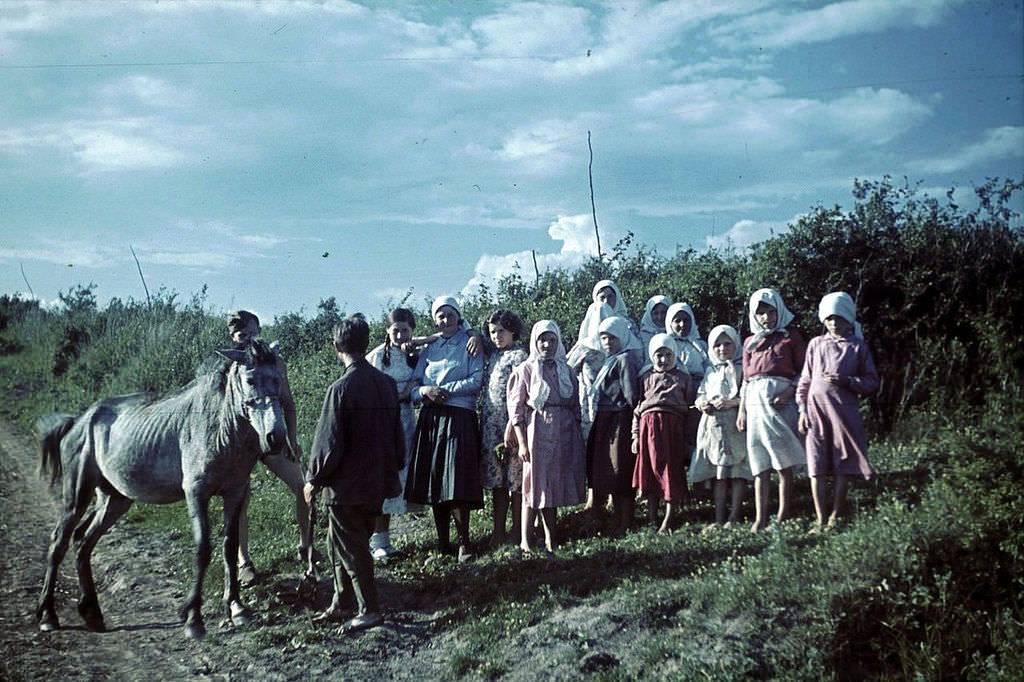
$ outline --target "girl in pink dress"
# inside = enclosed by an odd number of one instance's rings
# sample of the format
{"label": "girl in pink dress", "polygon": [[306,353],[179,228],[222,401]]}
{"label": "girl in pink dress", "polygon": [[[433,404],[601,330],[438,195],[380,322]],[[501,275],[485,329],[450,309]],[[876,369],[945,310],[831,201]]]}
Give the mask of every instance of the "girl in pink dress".
{"label": "girl in pink dress", "polygon": [[518,442],[518,453],[523,462],[522,497],[523,501],[521,549],[526,552],[532,551],[530,538],[538,510],[544,527],[546,548],[550,553],[557,549],[556,520],[557,507],[581,504],[586,494],[584,452],[581,430],[581,415],[576,377],[568,365],[558,326],[551,320],[540,320],[532,327],[529,358],[513,370],[508,386],[507,397],[508,414]]}
{"label": "girl in pink dress", "polygon": [[859,397],[877,391],[879,380],[870,350],[864,341],[856,317],[856,308],[852,296],[842,291],[825,295],[819,305],[818,316],[825,327],[826,333],[812,339],[808,344],[805,363],[800,376],[796,396],[799,412],[799,430],[806,434],[805,447],[818,528],[825,525],[827,509],[827,476],[835,476],[835,489],[832,509],[827,518],[828,525],[833,525],[844,512],[850,476],[870,478],[872,470],[867,458],[867,440],[859,410]]}

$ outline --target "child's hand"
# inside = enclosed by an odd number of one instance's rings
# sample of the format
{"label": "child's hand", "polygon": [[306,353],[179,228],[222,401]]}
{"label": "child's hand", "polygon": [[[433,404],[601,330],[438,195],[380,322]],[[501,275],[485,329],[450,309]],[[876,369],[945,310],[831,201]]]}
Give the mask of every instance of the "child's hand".
{"label": "child's hand", "polygon": [[528,444],[522,442],[519,446],[519,456],[523,462],[530,462],[530,453],[529,449]]}
{"label": "child's hand", "polygon": [[806,434],[809,429],[809,421],[806,412],[800,412],[798,420],[798,429],[801,434]]}
{"label": "child's hand", "polygon": [[850,385],[850,377],[832,373],[826,373],[823,378],[826,382],[844,388],[848,388]]}
{"label": "child's hand", "polygon": [[781,391],[771,399],[771,405],[777,409],[784,407],[792,400],[795,394],[795,389],[791,387]]}
{"label": "child's hand", "polygon": [[475,357],[481,353],[483,349],[483,344],[481,334],[475,331],[470,331],[468,340],[466,346],[467,351],[470,355]]}
{"label": "child's hand", "polygon": [[449,396],[448,391],[438,386],[428,386],[430,387],[425,387],[421,394],[424,398],[434,403],[443,404]]}
{"label": "child's hand", "polygon": [[639,453],[639,441],[636,437],[631,440],[631,451],[634,455]]}
{"label": "child's hand", "polygon": [[711,402],[715,410],[723,410],[726,406],[726,399],[720,396],[716,396]]}
{"label": "child's hand", "polygon": [[744,432],[746,423],[745,411],[741,409],[737,415],[736,426],[738,431]]}

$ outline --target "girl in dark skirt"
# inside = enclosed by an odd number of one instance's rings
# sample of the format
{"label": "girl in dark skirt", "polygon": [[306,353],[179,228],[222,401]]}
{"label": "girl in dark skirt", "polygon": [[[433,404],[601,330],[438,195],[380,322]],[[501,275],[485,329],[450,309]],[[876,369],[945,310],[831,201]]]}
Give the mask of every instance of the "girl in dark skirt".
{"label": "girl in dark skirt", "polygon": [[454,519],[458,538],[458,561],[471,560],[469,530],[470,510],[483,507],[480,468],[480,437],[475,408],[483,379],[483,354],[472,355],[467,351],[468,332],[463,326],[458,304],[453,297],[438,297],[431,306],[431,314],[441,336],[420,354],[414,376],[413,400],[421,406],[411,453],[405,493],[406,501],[432,506],[441,552],[451,554],[456,553],[450,542],[450,523]]}
{"label": "girl in dark skirt", "polygon": [[588,481],[596,499],[603,499],[611,494],[613,501],[613,520],[609,531],[616,536],[624,532],[631,526],[634,498],[632,482],[635,459],[631,446],[631,433],[633,408],[638,399],[637,368],[623,341],[632,338],[627,321],[621,317],[613,316],[602,321],[600,327],[601,344],[608,356],[596,378],[592,389],[597,395],[597,413],[587,441],[587,467]]}

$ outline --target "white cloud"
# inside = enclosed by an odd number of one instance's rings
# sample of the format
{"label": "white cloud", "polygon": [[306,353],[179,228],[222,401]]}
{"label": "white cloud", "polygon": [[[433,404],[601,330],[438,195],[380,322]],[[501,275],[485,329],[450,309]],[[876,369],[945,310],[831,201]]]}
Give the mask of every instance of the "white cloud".
{"label": "white cloud", "polygon": [[812,43],[828,42],[845,36],[880,32],[893,28],[903,28],[910,26],[925,28],[936,25],[949,11],[954,2],[947,0],[851,0],[843,2],[835,2],[816,9],[788,11],[790,6],[783,10],[770,9],[750,15],[711,29],[710,34],[721,45],[735,49],[768,48],[785,48]]}
{"label": "white cloud", "polygon": [[981,140],[963,147],[951,155],[919,160],[907,165],[912,171],[924,173],[953,173],[980,166],[1002,159],[1024,159],[1024,126],[1004,126],[985,131]]}
{"label": "white cloud", "polygon": [[736,222],[728,231],[721,235],[710,235],[704,238],[708,247],[722,249],[730,246],[739,249],[744,249],[752,245],[789,230],[787,226],[798,218],[794,217],[789,223],[776,221],[757,221],[746,219]]}
{"label": "white cloud", "polygon": [[173,167],[191,161],[192,156],[185,150],[202,137],[193,129],[166,125],[148,118],[126,118],[93,121],[73,120],[58,124],[45,123],[26,127],[0,130],[0,151],[24,158],[32,156],[34,152],[49,150],[74,158],[85,172],[102,172]]}
{"label": "white cloud", "polygon": [[583,8],[533,2],[526,2],[506,7],[495,13],[474,20],[471,25],[472,31],[480,36],[484,53],[505,56],[517,56],[536,57],[549,59],[567,54],[582,54],[591,43],[587,23],[587,12]]}
{"label": "white cloud", "polygon": [[[470,295],[482,284],[492,286],[503,277],[518,272],[526,279],[531,281],[535,275],[534,262],[536,257],[536,268],[542,273],[549,270],[577,268],[597,253],[597,240],[592,218],[588,213],[568,216],[560,216],[549,225],[548,233],[552,240],[563,242],[557,253],[539,253],[524,251],[502,255],[483,254],[477,261],[473,276],[462,290],[463,295]],[[605,240],[601,245],[605,248],[616,240],[618,235],[603,229],[602,234]]]}

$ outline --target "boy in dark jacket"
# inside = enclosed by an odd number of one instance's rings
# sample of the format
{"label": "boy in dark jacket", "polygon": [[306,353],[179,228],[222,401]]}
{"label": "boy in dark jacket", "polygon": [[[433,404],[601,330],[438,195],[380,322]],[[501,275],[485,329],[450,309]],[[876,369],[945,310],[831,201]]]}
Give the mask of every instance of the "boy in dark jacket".
{"label": "boy in dark jacket", "polygon": [[342,625],[341,632],[350,632],[382,624],[368,541],[373,531],[375,517],[380,514],[383,500],[401,493],[398,473],[404,462],[404,438],[401,427],[398,394],[394,380],[372,367],[364,358],[369,342],[369,328],[363,315],[357,314],[342,321],[333,331],[335,349],[344,366],[342,376],[328,388],[314,437],[304,493],[309,504],[319,489],[325,490],[329,516],[330,553],[335,575],[335,592],[331,607],[317,618],[329,622],[341,621],[354,597],[359,613]]}

